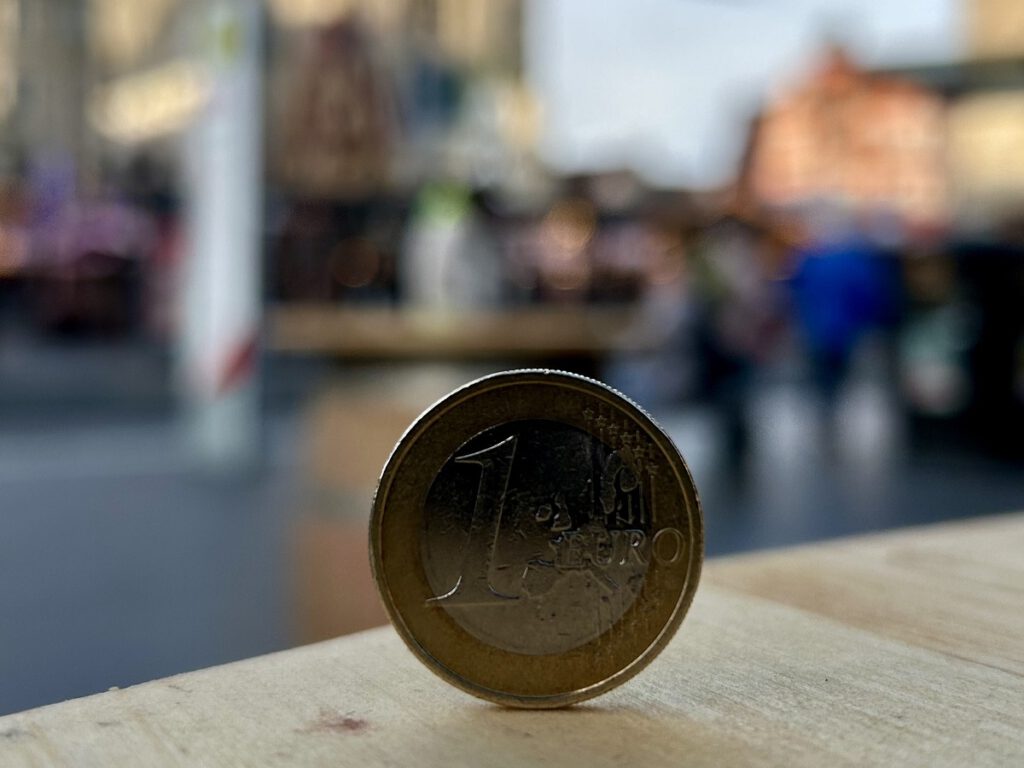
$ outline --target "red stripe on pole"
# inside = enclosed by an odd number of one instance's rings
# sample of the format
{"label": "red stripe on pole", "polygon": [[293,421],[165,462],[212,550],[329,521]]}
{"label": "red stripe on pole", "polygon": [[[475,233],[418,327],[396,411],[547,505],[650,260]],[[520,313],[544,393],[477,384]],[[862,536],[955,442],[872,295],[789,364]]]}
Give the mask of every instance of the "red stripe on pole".
{"label": "red stripe on pole", "polygon": [[228,356],[217,383],[217,394],[222,395],[238,387],[251,377],[255,369],[258,345],[257,336],[254,334],[234,347]]}

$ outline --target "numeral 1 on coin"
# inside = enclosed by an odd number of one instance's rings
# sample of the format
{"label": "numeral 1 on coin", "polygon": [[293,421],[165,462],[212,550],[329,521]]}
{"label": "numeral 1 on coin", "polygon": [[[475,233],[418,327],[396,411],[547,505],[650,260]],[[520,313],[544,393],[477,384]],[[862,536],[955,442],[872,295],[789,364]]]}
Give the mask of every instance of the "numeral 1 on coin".
{"label": "numeral 1 on coin", "polygon": [[517,595],[504,595],[493,588],[494,554],[502,521],[504,502],[515,452],[517,438],[512,436],[492,446],[454,459],[456,463],[475,464],[481,467],[480,480],[459,578],[452,590],[446,594],[429,599],[427,604],[451,606],[480,605],[518,599]]}

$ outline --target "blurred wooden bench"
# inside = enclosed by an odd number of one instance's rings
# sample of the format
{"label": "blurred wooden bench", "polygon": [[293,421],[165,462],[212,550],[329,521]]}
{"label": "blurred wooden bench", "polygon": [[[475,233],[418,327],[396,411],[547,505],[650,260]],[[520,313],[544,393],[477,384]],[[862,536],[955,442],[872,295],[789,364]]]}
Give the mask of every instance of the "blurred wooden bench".
{"label": "blurred wooden bench", "polygon": [[[371,585],[365,528],[376,479],[395,442],[418,414],[446,392],[500,366],[570,365],[575,370],[597,374],[599,362],[614,353],[646,351],[657,346],[659,330],[635,307],[565,305],[452,311],[448,312],[383,307],[293,303],[275,305],[268,313],[268,345],[279,353],[325,357],[340,362],[338,374],[310,402],[305,421],[304,498],[295,521],[292,547],[295,639],[308,642],[377,625],[387,621]],[[443,360],[449,373],[441,386],[426,372]]]}
{"label": "blurred wooden bench", "polygon": [[805,765],[1024,766],[1024,515],[1018,514],[709,562],[690,615],[667,650],[641,675],[604,697],[567,710],[541,712],[510,711],[478,701],[444,684],[414,660],[390,627],[0,718],[0,765],[148,766],[381,765],[595,766]]}
{"label": "blurred wooden bench", "polygon": [[268,346],[279,352],[321,354],[353,361],[376,360],[504,360],[536,365],[548,360],[601,359],[611,353],[645,351],[657,347],[659,330],[651,326],[636,308],[564,306],[528,307],[494,310],[424,311],[383,307],[351,307],[311,304],[286,304],[273,307],[268,314]]}

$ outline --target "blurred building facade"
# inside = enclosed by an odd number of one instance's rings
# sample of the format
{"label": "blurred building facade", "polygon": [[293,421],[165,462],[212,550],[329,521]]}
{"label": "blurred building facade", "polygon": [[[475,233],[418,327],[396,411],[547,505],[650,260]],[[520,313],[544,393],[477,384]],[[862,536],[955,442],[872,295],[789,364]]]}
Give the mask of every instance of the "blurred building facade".
{"label": "blurred building facade", "polygon": [[969,50],[972,56],[981,59],[1000,59],[1024,57],[1024,7],[1013,0],[969,0],[967,6]]}
{"label": "blurred building facade", "polygon": [[948,216],[948,181],[945,168],[944,111],[940,97],[924,87],[902,78],[871,73],[859,68],[840,47],[830,49],[809,79],[770,104],[755,122],[739,183],[744,194],[769,207],[801,207],[826,198],[865,212],[889,212],[920,225],[944,223]]}
{"label": "blurred building facade", "polygon": [[871,71],[859,65],[837,45],[822,54],[806,79],[772,99],[754,120],[738,179],[740,197],[748,204],[790,208],[805,206],[817,200],[831,200],[858,210],[892,214],[911,227],[990,231],[1024,204],[1024,26],[1021,4],[1002,0],[973,0],[965,4],[969,43],[964,60]]}

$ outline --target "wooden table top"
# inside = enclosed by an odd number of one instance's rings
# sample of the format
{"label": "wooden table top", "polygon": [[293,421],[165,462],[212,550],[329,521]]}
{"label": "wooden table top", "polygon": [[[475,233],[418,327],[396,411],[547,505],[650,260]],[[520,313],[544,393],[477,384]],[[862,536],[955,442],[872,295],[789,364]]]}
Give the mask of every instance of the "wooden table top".
{"label": "wooden table top", "polygon": [[643,673],[611,693],[586,704],[559,711],[512,711],[478,701],[444,684],[416,661],[389,627],[0,718],[0,765],[148,766],[379,765],[449,766],[562,765],[598,766],[803,765],[1024,766],[1024,513],[709,562],[692,610],[674,641]]}

